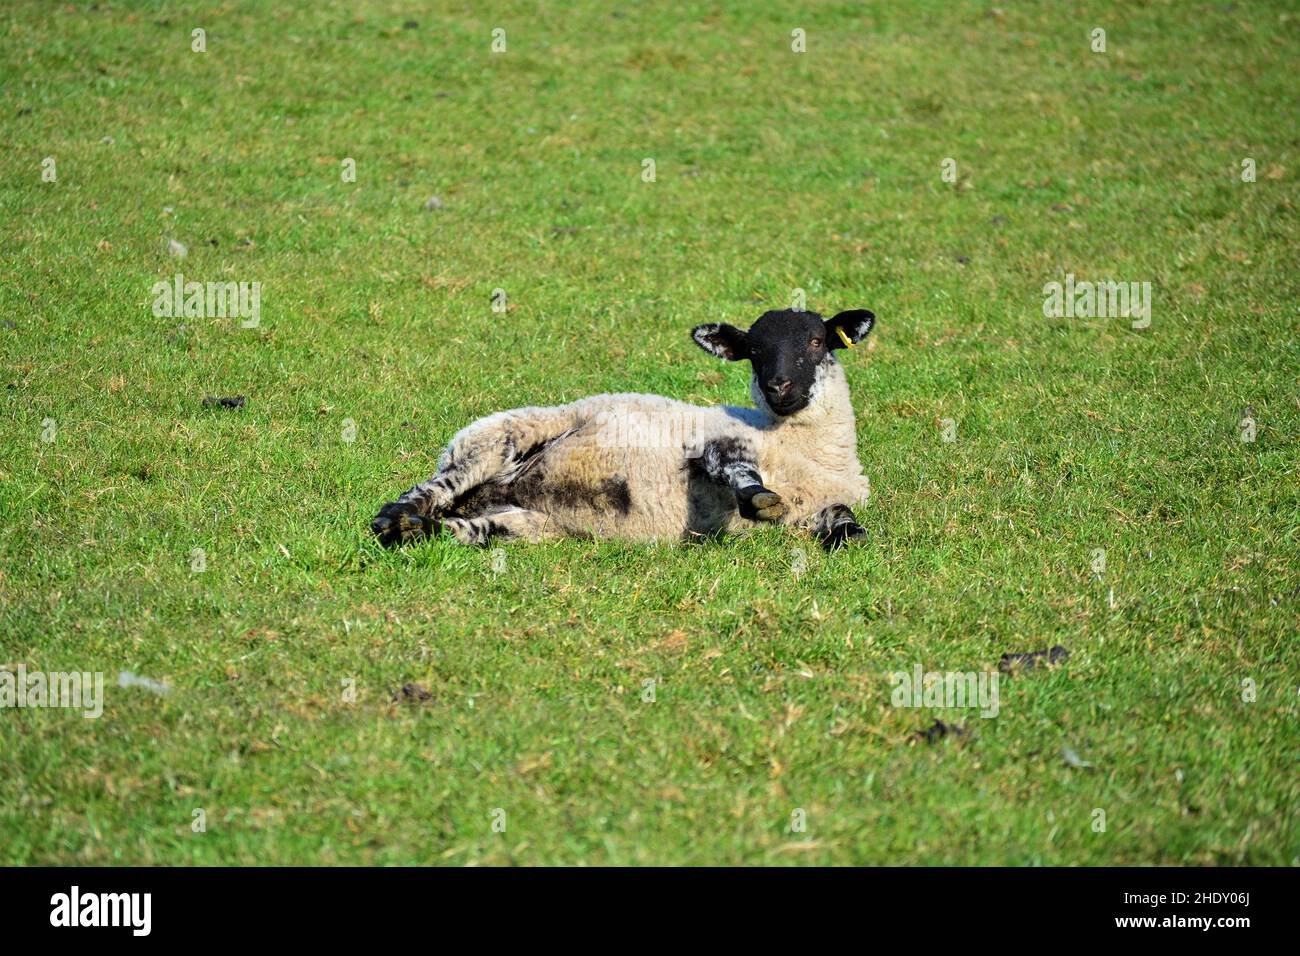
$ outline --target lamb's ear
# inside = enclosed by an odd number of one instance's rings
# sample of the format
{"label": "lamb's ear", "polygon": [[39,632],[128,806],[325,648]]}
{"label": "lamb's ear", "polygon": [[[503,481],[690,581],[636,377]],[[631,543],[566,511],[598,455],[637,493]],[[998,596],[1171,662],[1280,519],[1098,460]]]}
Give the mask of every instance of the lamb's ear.
{"label": "lamb's ear", "polygon": [[695,327],[692,332],[692,337],[700,347],[711,354],[729,361],[734,361],[749,358],[749,351],[747,341],[747,333],[728,324],[709,323]]}
{"label": "lamb's ear", "polygon": [[825,321],[827,332],[827,345],[832,349],[854,346],[864,339],[874,326],[875,316],[870,310],[851,310],[840,313]]}

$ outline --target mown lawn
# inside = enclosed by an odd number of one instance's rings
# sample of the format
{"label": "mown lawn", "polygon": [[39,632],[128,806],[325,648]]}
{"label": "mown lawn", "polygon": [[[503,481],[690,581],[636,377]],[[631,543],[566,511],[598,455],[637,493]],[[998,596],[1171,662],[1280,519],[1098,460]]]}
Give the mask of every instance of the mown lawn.
{"label": "mown lawn", "polygon": [[[8,3],[0,14],[0,207],[5,253],[0,280],[0,666],[106,673],[104,716],[35,708],[0,711],[0,863],[1297,864],[1300,567],[1297,207],[1300,16],[1292,3],[828,3],[781,9],[727,2],[561,6],[362,3]],[[378,505],[432,472],[441,445],[462,425],[497,408],[563,402],[600,391],[653,391],[702,403],[747,402],[747,370],[710,360],[687,335],[701,321],[748,323],[798,290],[818,312],[867,307],[879,316],[871,345],[846,355],[873,502],[859,514],[870,543],[829,556],[787,529],[684,548],[576,541],[475,551],[440,542],[384,553],[365,530]],[[1060,644],[1069,661],[1002,679],[999,715],[891,707],[891,671],[995,671],[1001,655]],[[154,316],[152,285],[180,273],[192,280],[261,282],[261,321]],[[1044,285],[1067,277],[1152,283],[1151,320],[1044,317]],[[169,684],[166,696],[115,684],[124,669]],[[928,743],[911,738],[938,718],[967,732]],[[236,395],[243,409],[203,407],[204,397]],[[392,700],[409,683],[430,699]]]}

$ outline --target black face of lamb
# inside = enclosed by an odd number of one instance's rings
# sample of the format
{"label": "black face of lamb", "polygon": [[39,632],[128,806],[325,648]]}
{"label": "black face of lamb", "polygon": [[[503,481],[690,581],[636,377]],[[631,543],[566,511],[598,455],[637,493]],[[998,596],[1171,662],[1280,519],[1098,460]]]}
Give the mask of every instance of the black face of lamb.
{"label": "black face of lamb", "polygon": [[693,331],[694,340],[707,351],[730,361],[746,359],[751,362],[755,380],[767,405],[779,416],[791,415],[808,407],[821,369],[829,360],[833,349],[856,343],[866,336],[874,323],[874,315],[866,310],[843,311],[828,321],[815,312],[782,310],[765,312],[746,332],[725,324],[701,325]]}
{"label": "black face of lamb", "polygon": [[819,367],[829,356],[825,324],[818,314],[787,312],[767,312],[751,328],[747,334],[751,362],[756,380],[769,407],[778,415],[789,415],[801,410],[809,403]]}

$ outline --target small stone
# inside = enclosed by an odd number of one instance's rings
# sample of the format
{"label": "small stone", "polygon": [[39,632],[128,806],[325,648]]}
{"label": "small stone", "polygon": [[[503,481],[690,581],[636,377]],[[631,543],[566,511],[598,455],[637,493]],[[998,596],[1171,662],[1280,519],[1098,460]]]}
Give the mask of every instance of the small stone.
{"label": "small stone", "polygon": [[964,725],[947,724],[936,718],[934,723],[928,728],[915,732],[909,737],[909,741],[918,742],[923,741],[931,744],[950,735],[957,737],[967,736],[968,730]]}
{"label": "small stone", "polygon": [[1070,652],[1064,647],[1059,644],[1050,648],[1028,652],[1008,653],[1003,654],[999,662],[999,672],[1011,674],[1018,669],[1028,670],[1041,666],[1054,667],[1064,663],[1070,657]]}
{"label": "small stone", "polygon": [[183,258],[187,256],[188,250],[185,245],[174,239],[168,239],[167,250],[169,254],[179,258]]}
{"label": "small stone", "polygon": [[426,702],[432,699],[433,695],[421,685],[413,683],[409,683],[402,686],[399,690],[392,692],[391,696],[392,702]]}
{"label": "small stone", "polygon": [[430,196],[424,204],[424,209],[431,211],[442,210],[446,208],[445,203],[437,196]]}

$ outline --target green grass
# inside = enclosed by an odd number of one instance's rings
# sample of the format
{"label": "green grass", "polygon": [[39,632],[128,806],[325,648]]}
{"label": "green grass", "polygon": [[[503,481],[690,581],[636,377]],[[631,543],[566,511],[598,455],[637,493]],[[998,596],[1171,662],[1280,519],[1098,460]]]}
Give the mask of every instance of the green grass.
{"label": "green grass", "polygon": [[[1297,805],[1300,567],[1297,208],[1300,18],[1290,3],[825,3],[772,13],[728,3],[556,7],[451,5],[412,13],[408,3],[10,3],[0,14],[0,220],[4,225],[0,414],[0,665],[40,670],[132,671],[170,683],[169,696],[110,686],[103,717],[34,709],[0,711],[0,863],[1300,864]],[[501,571],[490,553],[437,542],[388,554],[366,540],[376,506],[432,472],[440,447],[460,426],[495,409],[644,390],[704,403],[745,402],[747,370],[709,360],[686,334],[699,321],[747,323],[800,287],[819,312],[867,306],[879,316],[873,343],[846,356],[872,502],[860,515],[870,543],[830,556],[780,528],[695,548],[573,542],[510,547]],[[891,670],[992,670],[1002,653],[1064,644],[1067,665],[1004,679],[998,718],[890,706]],[[180,271],[189,279],[263,282],[262,321],[154,318],[151,285]],[[1152,321],[1044,318],[1042,286],[1065,277],[1152,282]],[[930,744],[908,742],[937,716],[972,732]],[[202,408],[205,395],[247,395],[241,411]],[[392,704],[392,690],[414,681],[432,700]],[[1259,422],[1256,442],[1237,438],[1246,405]],[[489,53],[492,28],[507,29],[508,52]],[[207,54],[190,52],[192,28],[207,29]],[[808,53],[789,51],[793,28],[807,30]],[[943,158],[957,159],[960,182],[941,180]],[[1107,53],[1089,49],[1095,26],[1107,29]],[[503,316],[489,308],[499,286],[513,307]],[[57,182],[41,182],[44,157],[56,157]]]}

